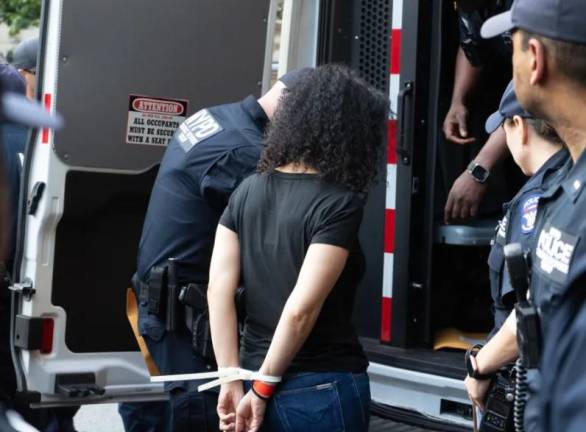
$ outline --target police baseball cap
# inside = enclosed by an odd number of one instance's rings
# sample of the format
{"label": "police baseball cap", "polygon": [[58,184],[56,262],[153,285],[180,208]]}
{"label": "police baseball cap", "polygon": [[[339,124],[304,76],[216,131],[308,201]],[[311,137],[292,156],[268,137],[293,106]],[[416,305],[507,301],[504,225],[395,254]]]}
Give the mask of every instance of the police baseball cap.
{"label": "police baseball cap", "polygon": [[491,38],[512,30],[518,28],[553,39],[582,44],[586,44],[586,0],[515,0],[510,11],[497,15],[487,20],[481,28],[481,34],[483,38]]}
{"label": "police baseball cap", "polygon": [[282,82],[289,90],[294,86],[308,74],[314,68],[308,67],[304,67],[306,68],[296,69],[292,70],[286,73],[279,78],[278,81]]}
{"label": "police baseball cap", "polygon": [[523,108],[518,101],[515,93],[513,80],[511,81],[506,88],[500,102],[499,109],[488,118],[485,125],[486,132],[490,134],[494,132],[504,123],[505,119],[514,117],[515,116],[520,116],[524,118],[533,118],[533,116],[525,110]]}
{"label": "police baseball cap", "polygon": [[12,58],[12,63],[14,67],[34,72],[36,71],[37,61],[37,56],[39,48],[39,39],[36,37],[21,42],[15,47]]}

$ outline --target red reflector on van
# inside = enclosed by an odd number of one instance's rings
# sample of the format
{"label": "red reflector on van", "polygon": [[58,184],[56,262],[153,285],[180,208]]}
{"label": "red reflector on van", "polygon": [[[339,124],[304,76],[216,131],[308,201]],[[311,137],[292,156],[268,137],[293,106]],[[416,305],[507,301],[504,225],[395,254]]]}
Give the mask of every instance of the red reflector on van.
{"label": "red reflector on van", "polygon": [[49,354],[52,352],[53,344],[54,324],[54,320],[51,318],[42,318],[42,338],[40,352],[43,354]]}

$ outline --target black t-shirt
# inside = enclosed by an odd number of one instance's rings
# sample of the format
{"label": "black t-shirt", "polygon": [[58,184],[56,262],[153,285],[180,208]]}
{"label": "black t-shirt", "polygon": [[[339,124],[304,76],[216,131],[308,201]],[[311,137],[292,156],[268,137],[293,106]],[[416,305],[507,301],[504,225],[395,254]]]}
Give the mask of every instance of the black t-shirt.
{"label": "black t-shirt", "polygon": [[293,174],[273,172],[250,176],[237,188],[220,220],[220,224],[237,233],[240,240],[242,283],[246,290],[247,317],[240,352],[242,367],[254,370],[259,369],[266,355],[285,304],[295,285],[308,247],[313,243],[330,244],[348,249],[350,254],[344,270],[325,302],[314,327],[305,343],[293,360],[287,372],[315,371],[363,371],[368,364],[355,332],[351,319],[356,288],[364,272],[364,259],[357,236],[362,216],[363,203],[356,194],[343,187],[321,181],[316,174]]}

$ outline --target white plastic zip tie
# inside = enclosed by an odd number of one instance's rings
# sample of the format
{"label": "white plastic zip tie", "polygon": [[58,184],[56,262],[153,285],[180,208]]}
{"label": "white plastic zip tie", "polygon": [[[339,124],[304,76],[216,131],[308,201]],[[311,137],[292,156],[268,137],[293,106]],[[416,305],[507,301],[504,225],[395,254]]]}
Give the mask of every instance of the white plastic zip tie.
{"label": "white plastic zip tie", "polygon": [[239,380],[246,381],[257,380],[275,384],[281,382],[281,377],[271,376],[240,368],[232,367],[227,368],[221,368],[217,371],[209,372],[155,376],[150,378],[151,382],[155,383],[168,382],[186,381],[208,379],[217,378],[208,383],[198,386],[198,392],[205,391],[223,384]]}

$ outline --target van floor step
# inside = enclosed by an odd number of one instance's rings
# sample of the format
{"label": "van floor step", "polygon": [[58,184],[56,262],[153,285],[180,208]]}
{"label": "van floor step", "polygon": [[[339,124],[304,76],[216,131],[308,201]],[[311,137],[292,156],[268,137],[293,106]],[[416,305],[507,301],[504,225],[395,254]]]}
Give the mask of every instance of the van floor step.
{"label": "van floor step", "polygon": [[412,348],[406,349],[389,346],[382,344],[377,340],[369,338],[359,338],[362,344],[368,357],[371,362],[380,363],[389,366],[457,379],[462,380],[466,377],[466,371],[464,359],[464,351],[435,351],[430,349],[420,348]]}
{"label": "van floor step", "polygon": [[379,417],[371,416],[369,432],[431,432],[439,432],[434,429],[427,429],[393,421]]}

